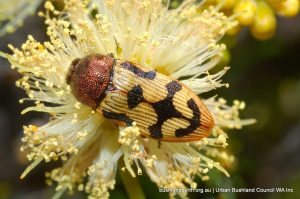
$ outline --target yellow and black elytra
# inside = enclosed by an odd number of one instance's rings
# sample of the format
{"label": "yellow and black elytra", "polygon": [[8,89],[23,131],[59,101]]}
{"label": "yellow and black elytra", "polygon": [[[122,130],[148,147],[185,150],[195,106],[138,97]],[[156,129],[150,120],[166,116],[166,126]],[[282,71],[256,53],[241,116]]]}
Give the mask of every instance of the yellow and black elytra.
{"label": "yellow and black elytra", "polygon": [[106,118],[115,121],[117,124],[130,126],[135,121],[142,135],[144,136],[163,141],[174,142],[195,141],[208,136],[214,124],[213,119],[207,108],[199,98],[191,90],[181,83],[155,71],[144,67],[137,66],[129,62],[115,59],[111,56],[97,54],[93,54],[79,59],[75,59],[71,65],[67,77],[67,82],[70,86],[73,94],[81,103],[91,107]]}

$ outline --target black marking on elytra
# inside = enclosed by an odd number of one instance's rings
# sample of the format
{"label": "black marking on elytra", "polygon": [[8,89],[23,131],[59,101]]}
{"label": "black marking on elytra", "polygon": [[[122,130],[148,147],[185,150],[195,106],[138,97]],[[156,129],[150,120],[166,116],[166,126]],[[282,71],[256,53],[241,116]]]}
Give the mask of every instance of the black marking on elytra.
{"label": "black marking on elytra", "polygon": [[190,99],[187,103],[188,107],[193,111],[193,117],[191,119],[187,119],[190,123],[190,124],[187,128],[183,129],[177,129],[175,132],[175,136],[178,137],[182,137],[188,135],[192,133],[201,125],[200,121],[201,113],[198,106],[197,105],[193,99]]}
{"label": "black marking on elytra", "polygon": [[180,85],[177,81],[173,81],[169,83],[166,85],[166,87],[168,91],[167,98],[172,98],[172,100],[176,92],[180,91],[182,89],[182,85]]}
{"label": "black marking on elytra", "polygon": [[[173,101],[175,94],[182,89],[182,85],[176,81],[172,81],[166,85],[167,91],[168,91],[167,95],[164,99],[154,103],[146,100],[143,96],[143,91],[140,85],[135,86],[128,92],[127,97],[127,104],[130,109],[137,107],[139,103],[143,102],[147,103],[152,106],[157,116],[157,122],[154,124],[148,127],[149,132],[151,137],[155,139],[159,139],[163,138],[162,127],[166,120],[174,118],[183,119],[189,122],[190,124],[188,127],[175,130],[175,137],[182,137],[188,135],[192,133],[201,125],[200,121],[201,113],[195,101],[191,98],[187,103],[188,108],[192,110],[193,114],[193,118],[187,118],[180,112],[174,107]],[[132,125],[133,120],[124,113],[117,113],[113,112],[103,111],[103,116],[108,119],[118,120],[124,122],[128,126]]]}
{"label": "black marking on elytra", "polygon": [[166,85],[166,87],[168,91],[166,98],[160,101],[154,103],[150,103],[155,111],[157,115],[157,122],[154,124],[148,127],[149,132],[151,137],[157,139],[161,139],[163,136],[162,131],[162,127],[165,121],[172,118],[179,118],[184,119],[190,122],[190,124],[187,128],[181,129],[177,129],[175,133],[175,137],[180,137],[185,136],[194,132],[200,125],[200,111],[197,105],[193,99],[191,99],[187,102],[187,106],[193,111],[193,116],[192,118],[188,118],[186,117],[180,112],[176,109],[173,103],[173,99],[175,94],[182,89],[182,85],[180,84],[176,81],[172,81]]}
{"label": "black marking on elytra", "polygon": [[145,72],[136,66],[132,64],[129,62],[125,62],[121,63],[121,65],[122,66],[132,72],[139,77],[146,79],[148,79],[153,80],[156,76],[156,72],[154,71]]}
{"label": "black marking on elytra", "polygon": [[101,111],[103,112],[103,116],[108,119],[116,120],[120,121],[125,122],[127,126],[128,126],[132,125],[133,121],[133,120],[129,118],[126,114],[122,113],[118,113],[105,111]]}
{"label": "black marking on elytra", "polygon": [[143,91],[140,85],[137,85],[135,86],[128,92],[127,97],[127,103],[129,108],[132,109],[138,106],[138,104],[144,100],[143,93]]}

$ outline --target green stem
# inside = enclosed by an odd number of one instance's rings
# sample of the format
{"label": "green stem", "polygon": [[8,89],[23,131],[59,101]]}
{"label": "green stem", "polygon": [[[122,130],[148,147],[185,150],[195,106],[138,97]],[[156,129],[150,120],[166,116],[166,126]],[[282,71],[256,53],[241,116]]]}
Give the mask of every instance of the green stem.
{"label": "green stem", "polygon": [[[146,199],[145,195],[137,177],[132,177],[128,171],[126,169],[124,172],[120,170],[119,170],[120,171],[119,173],[123,182],[125,188],[129,199]],[[123,167],[124,163],[123,161],[119,161],[123,163],[121,163],[121,168]]]}

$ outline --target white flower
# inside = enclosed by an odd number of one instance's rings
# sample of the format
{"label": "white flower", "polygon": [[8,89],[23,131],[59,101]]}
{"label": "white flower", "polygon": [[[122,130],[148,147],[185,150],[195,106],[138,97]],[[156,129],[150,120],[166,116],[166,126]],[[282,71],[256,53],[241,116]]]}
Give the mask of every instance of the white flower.
{"label": "white flower", "polygon": [[[197,186],[193,179],[197,174],[204,180],[209,179],[207,172],[214,167],[229,175],[221,165],[207,156],[228,162],[232,161],[233,157],[220,150],[227,145],[226,140],[228,136],[221,128],[240,128],[244,125],[252,123],[254,120],[239,120],[239,111],[245,107],[243,102],[235,101],[232,107],[226,105],[226,100],[213,97],[203,100],[212,114],[216,123],[211,136],[195,142],[177,143],[163,142],[159,148],[157,141],[150,138],[142,138],[135,124],[127,128],[117,127],[110,121],[104,118],[90,108],[77,102],[65,80],[66,74],[71,63],[74,59],[84,57],[92,53],[104,54],[113,53],[116,58],[133,62],[143,66],[153,68],[162,73],[177,79],[185,78],[182,82],[198,94],[227,85],[222,83],[220,79],[228,68],[214,74],[207,72],[218,63],[220,53],[226,46],[216,43],[230,27],[236,24],[214,8],[202,9],[201,5],[191,0],[183,2],[177,9],[168,10],[168,4],[163,3],[159,0],[108,0],[104,1],[98,0],[83,3],[79,0],[66,0],[64,12],[57,11],[49,1],[44,5],[48,12],[39,14],[45,17],[45,21],[48,26],[47,33],[50,38],[49,42],[40,43],[30,36],[20,49],[9,46],[15,54],[11,55],[1,55],[8,58],[14,68],[24,75],[16,84],[27,92],[28,98],[22,100],[34,101],[35,105],[24,110],[23,114],[29,111],[37,111],[49,113],[52,119],[46,124],[39,127],[32,125],[24,127],[24,145],[21,150],[31,150],[27,158],[33,162],[24,173],[22,178],[39,163],[62,159],[63,166],[47,174],[49,185],[54,181],[58,183],[56,190],[60,194],[67,190],[71,191],[75,189],[84,190],[89,193],[91,198],[106,198],[110,196],[108,190],[114,188],[116,173],[119,159],[123,158],[124,166],[121,170],[130,172],[133,178],[138,174],[146,173],[160,188],[184,188],[188,185],[193,188]],[[83,184],[85,177],[89,178],[87,184]],[[184,198],[187,193],[177,193]]]}

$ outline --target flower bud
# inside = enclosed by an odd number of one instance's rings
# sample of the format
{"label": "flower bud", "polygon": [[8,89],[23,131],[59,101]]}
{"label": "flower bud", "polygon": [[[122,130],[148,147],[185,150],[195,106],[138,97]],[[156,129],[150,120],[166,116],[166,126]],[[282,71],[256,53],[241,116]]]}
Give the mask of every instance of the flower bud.
{"label": "flower bud", "polygon": [[227,30],[226,34],[230,36],[233,36],[237,34],[241,31],[242,27],[243,26],[237,25]]}
{"label": "flower bud", "polygon": [[221,5],[221,8],[227,10],[232,8],[236,2],[236,0],[217,0],[217,3]]}
{"label": "flower bud", "polygon": [[262,1],[261,1],[257,3],[257,13],[255,17],[254,22],[250,28],[251,30],[252,35],[256,38],[260,40],[263,40],[268,39],[273,36],[276,26],[276,20],[275,15],[273,11],[268,5],[266,2]]}
{"label": "flower bud", "polygon": [[278,15],[286,17],[292,17],[298,14],[300,6],[299,5],[299,0],[268,0],[268,2]]}
{"label": "flower bud", "polygon": [[237,16],[237,20],[238,20],[240,24],[245,26],[250,25],[253,23],[257,10],[257,5],[255,1],[253,0],[241,0],[236,4],[234,8],[234,12]]}

